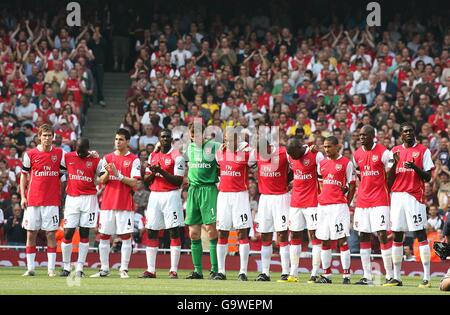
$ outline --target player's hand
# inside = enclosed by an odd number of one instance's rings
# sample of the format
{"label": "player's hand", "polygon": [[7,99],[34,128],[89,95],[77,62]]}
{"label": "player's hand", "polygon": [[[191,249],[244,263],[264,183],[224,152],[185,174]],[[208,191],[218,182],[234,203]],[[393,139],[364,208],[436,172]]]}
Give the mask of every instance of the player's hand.
{"label": "player's hand", "polygon": [[226,143],[222,143],[219,148],[219,151],[225,151],[225,150],[227,147]]}
{"label": "player's hand", "polygon": [[158,165],[154,165],[150,166],[150,169],[152,173],[156,174],[161,173],[162,170],[160,164],[156,164]]}
{"label": "player's hand", "polygon": [[115,165],[116,164],[110,163],[111,172],[112,171],[114,176],[117,177],[119,176],[119,173]]}
{"label": "player's hand", "polygon": [[21,200],[21,205],[22,209],[26,209],[27,207],[27,201],[26,197],[22,197]]}
{"label": "player's hand", "polygon": [[405,167],[408,169],[415,169],[416,167],[415,163],[414,162],[414,158],[413,161],[411,161],[405,162]]}
{"label": "player's hand", "polygon": [[400,159],[400,153],[398,150],[397,152],[394,152],[393,156],[395,164],[396,163],[398,163]]}
{"label": "player's hand", "polygon": [[158,152],[160,151],[161,147],[161,143],[158,141],[155,146],[153,152],[157,153]]}
{"label": "player's hand", "polygon": [[97,158],[99,158],[99,156],[98,152],[94,150],[95,151],[89,151],[89,153],[88,157]]}
{"label": "player's hand", "polygon": [[312,153],[318,153],[319,151],[319,147],[316,145],[314,144],[309,147],[309,148]]}
{"label": "player's hand", "polygon": [[343,186],[341,187],[340,187],[342,192],[343,192],[344,195],[347,194],[348,190],[349,190],[347,186]]}

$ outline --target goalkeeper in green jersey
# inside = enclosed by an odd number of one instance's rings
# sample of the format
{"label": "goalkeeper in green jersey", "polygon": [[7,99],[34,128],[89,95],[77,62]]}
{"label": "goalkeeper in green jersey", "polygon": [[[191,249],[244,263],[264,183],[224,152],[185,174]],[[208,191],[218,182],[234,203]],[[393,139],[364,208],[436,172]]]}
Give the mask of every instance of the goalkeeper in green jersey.
{"label": "goalkeeper in green jersey", "polygon": [[205,225],[210,243],[210,258],[211,266],[210,279],[212,279],[218,271],[217,256],[216,252],[218,235],[216,228],[216,210],[218,190],[216,184],[218,180],[219,171],[215,156],[216,152],[220,148],[221,144],[212,140],[206,139],[203,135],[204,129],[201,122],[196,122],[189,124],[189,130],[192,142],[189,145],[185,155],[188,162],[188,174],[189,186],[186,209],[186,218],[185,222],[189,227],[189,236],[191,240],[191,248],[194,270],[186,279],[203,279],[202,266],[202,257],[203,251],[201,239],[202,224]]}

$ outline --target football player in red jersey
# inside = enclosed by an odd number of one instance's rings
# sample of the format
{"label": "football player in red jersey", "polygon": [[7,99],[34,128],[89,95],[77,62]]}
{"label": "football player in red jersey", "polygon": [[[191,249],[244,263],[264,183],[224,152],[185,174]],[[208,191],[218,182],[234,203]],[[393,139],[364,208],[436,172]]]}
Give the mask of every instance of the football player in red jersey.
{"label": "football player in red jersey", "polygon": [[315,149],[303,145],[302,141],[297,138],[290,139],[287,146],[288,160],[293,174],[293,178],[291,194],[291,200],[289,214],[289,230],[291,231],[290,250],[291,271],[287,282],[297,282],[299,259],[301,252],[301,243],[303,230],[307,229],[312,245],[312,267],[311,277],[308,283],[315,283],[320,265],[321,241],[316,238],[315,233],[317,226],[317,216],[318,194],[319,183],[318,182],[317,167],[324,158],[323,154],[314,150]]}
{"label": "football player in red jersey", "polygon": [[54,131],[50,125],[43,125],[39,128],[38,137],[40,144],[35,148],[24,153],[20,185],[21,199],[21,206],[25,209],[23,221],[23,228],[27,230],[26,256],[27,260],[27,271],[23,276],[35,276],[35,270],[36,240],[39,229],[46,231],[47,237],[48,276],[52,277],[56,276],[55,268],[56,260],[56,242],[55,233],[59,226],[59,208],[61,204],[61,193],[60,170],[63,166],[64,153],[62,149],[51,146],[54,135]]}
{"label": "football player in red jersey", "polygon": [[99,232],[101,236],[99,247],[101,266],[101,270],[90,277],[105,277],[109,275],[109,265],[110,241],[111,235],[117,235],[122,239],[121,253],[120,278],[124,279],[129,278],[128,271],[128,265],[131,257],[132,247],[131,236],[133,232],[134,220],[134,204],[131,192],[140,176],[140,159],[129,151],[130,134],[128,130],[121,128],[115,133],[115,151],[105,156],[101,161],[102,167],[100,181],[105,187],[100,208],[99,221]]}
{"label": "football player in red jersey", "polygon": [[420,257],[423,265],[424,273],[423,281],[418,287],[426,288],[430,288],[430,249],[427,238],[425,227],[427,220],[426,206],[424,199],[424,183],[431,181],[431,172],[434,167],[430,150],[421,144],[416,142],[414,126],[407,122],[402,124],[400,131],[403,144],[395,147],[391,151],[391,160],[393,164],[388,174],[388,181],[391,188],[391,229],[394,234],[394,241],[392,251],[392,257],[394,265],[394,276],[392,280],[385,284],[385,286],[402,286],[401,275],[401,267],[403,256],[403,242],[404,232],[414,232],[414,236],[418,239],[419,245]]}
{"label": "football player in red jersey", "polygon": [[146,170],[145,183],[150,185],[150,195],[146,212],[146,226],[149,242],[149,246],[146,247],[147,269],[139,278],[156,278],[156,258],[159,245],[158,236],[160,230],[168,229],[171,241],[170,249],[171,257],[171,267],[169,273],[170,279],[177,279],[178,266],[181,250],[180,231],[180,227],[184,225],[184,216],[183,212],[180,188],[183,182],[183,178],[186,169],[185,164],[185,160],[182,154],[172,146],[172,132],[169,128],[161,130],[159,140],[160,144],[160,148],[152,152],[148,159],[148,166]]}
{"label": "football player in red jersey", "polygon": [[70,262],[72,253],[72,239],[76,228],[79,227],[80,239],[76,272],[76,277],[84,277],[83,268],[89,248],[89,235],[90,229],[95,228],[97,224],[97,218],[99,210],[96,185],[96,180],[100,173],[101,169],[100,159],[96,152],[89,152],[89,140],[86,138],[82,138],[77,141],[76,151],[65,154],[64,165],[67,170],[67,179],[66,196],[64,212],[64,238],[61,245],[63,265],[63,269],[59,276],[65,277],[70,276],[71,268]]}
{"label": "football player in red jersey", "polygon": [[375,136],[375,131],[373,127],[369,125],[364,125],[360,131],[359,136],[362,146],[353,154],[353,162],[357,170],[360,181],[358,189],[354,219],[354,229],[360,233],[360,252],[364,275],[356,284],[365,285],[372,283],[372,274],[370,258],[371,252],[371,233],[377,233],[380,243],[382,257],[386,273],[386,281],[390,281],[392,277],[392,242],[388,241],[387,234],[390,220],[389,195],[386,170],[390,161],[389,152],[383,145],[374,142]]}
{"label": "football player in red jersey", "polygon": [[347,238],[349,236],[350,220],[349,205],[353,198],[355,191],[354,167],[351,161],[339,154],[339,142],[336,137],[332,136],[325,139],[324,148],[327,158],[321,161],[318,168],[318,174],[322,176],[323,180],[321,193],[318,197],[317,224],[316,237],[322,241],[321,261],[324,274],[318,279],[316,283],[331,283],[331,242],[336,240],[340,248],[341,263],[343,270],[343,284],[350,284],[350,252],[348,247]]}

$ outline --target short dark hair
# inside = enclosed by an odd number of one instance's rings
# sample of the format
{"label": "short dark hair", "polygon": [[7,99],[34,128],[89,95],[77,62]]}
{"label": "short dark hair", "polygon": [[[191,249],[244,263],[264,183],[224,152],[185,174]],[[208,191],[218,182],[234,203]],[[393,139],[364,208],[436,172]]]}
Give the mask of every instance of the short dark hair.
{"label": "short dark hair", "polygon": [[337,137],[333,136],[330,136],[328,137],[324,140],[330,142],[334,145],[338,145],[339,143],[339,141]]}
{"label": "short dark hair", "polygon": [[126,129],[125,128],[121,128],[116,131],[116,135],[120,135],[124,136],[126,140],[130,140],[131,136],[130,132]]}
{"label": "short dark hair", "polygon": [[415,133],[415,126],[410,122],[405,122],[403,123],[402,123],[400,127],[400,131],[402,132],[402,130],[406,127],[411,127]]}
{"label": "short dark hair", "polygon": [[169,133],[171,137],[172,135],[172,130],[167,128],[165,128],[161,130],[159,134],[161,135],[163,132]]}

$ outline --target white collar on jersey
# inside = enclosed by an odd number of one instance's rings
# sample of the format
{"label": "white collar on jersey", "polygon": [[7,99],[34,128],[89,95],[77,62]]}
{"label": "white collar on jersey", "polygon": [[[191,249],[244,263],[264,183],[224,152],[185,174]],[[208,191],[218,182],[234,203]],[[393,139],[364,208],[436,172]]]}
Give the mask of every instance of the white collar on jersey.
{"label": "white collar on jersey", "polygon": [[[416,141],[413,146],[412,147],[412,148],[416,147],[418,143]],[[402,146],[402,147],[406,149],[403,143]]]}
{"label": "white collar on jersey", "polygon": [[[47,152],[47,151],[45,151],[41,149],[42,147],[40,144],[36,146],[36,149],[40,152]],[[49,152],[51,152],[53,149],[53,144],[50,149],[50,151],[48,151]]]}
{"label": "white collar on jersey", "polygon": [[[337,159],[333,161],[336,161],[340,159],[341,157],[342,159],[342,155],[339,155]],[[328,157],[327,158],[329,160],[333,160]]]}
{"label": "white collar on jersey", "polygon": [[[368,151],[370,151],[374,149],[376,145],[376,143],[374,142],[372,147],[371,150]],[[361,146],[361,147],[363,151],[367,152],[364,148],[364,146]]]}
{"label": "white collar on jersey", "polygon": [[[129,151],[124,155],[123,156],[127,156],[131,154],[131,152]],[[116,156],[121,156],[123,155],[120,155],[116,154],[116,150],[112,153]]]}
{"label": "white collar on jersey", "polygon": [[161,149],[159,152],[163,154],[170,154],[174,149],[174,148],[172,145],[170,149],[167,153],[162,153]]}

